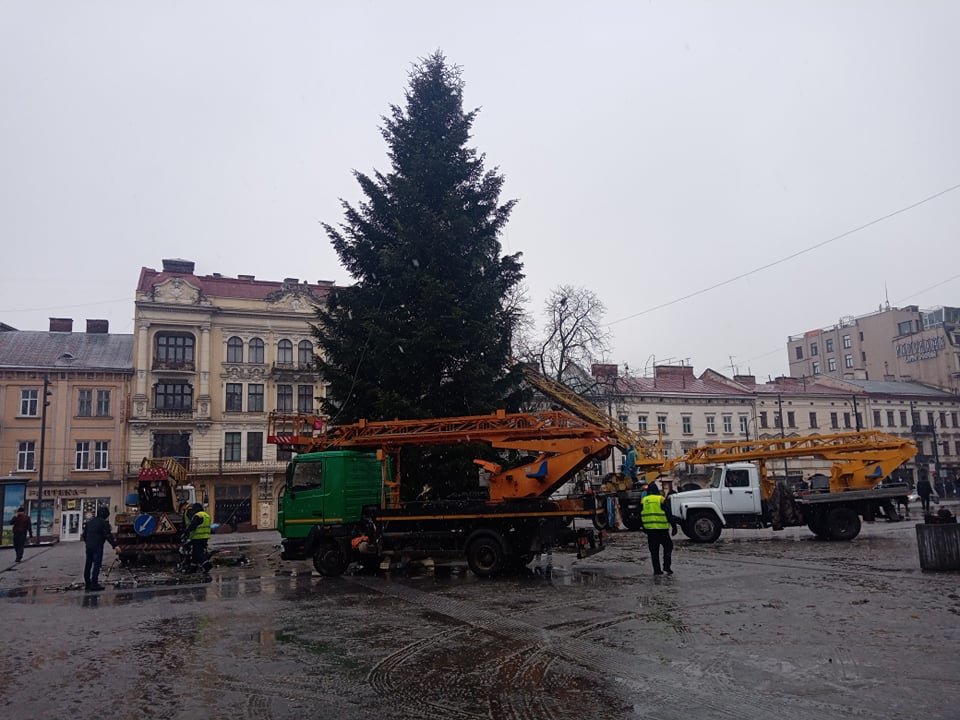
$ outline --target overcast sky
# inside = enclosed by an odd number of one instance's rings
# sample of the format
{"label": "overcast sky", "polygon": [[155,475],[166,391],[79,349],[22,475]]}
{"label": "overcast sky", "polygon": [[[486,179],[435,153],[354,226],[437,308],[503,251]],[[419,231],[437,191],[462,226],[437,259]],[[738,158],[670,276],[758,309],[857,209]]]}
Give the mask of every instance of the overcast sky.
{"label": "overcast sky", "polygon": [[[480,107],[472,142],[506,177],[503,199],[519,199],[502,241],[505,252],[523,252],[531,312],[539,318],[546,295],[559,284],[591,287],[604,301],[613,337],[612,361],[640,375],[656,361],[686,359],[696,368],[770,375],[787,374],[786,337],[890,304],[960,305],[960,189],[840,239],[829,240],[960,183],[959,2],[765,2],[413,2],[243,2],[105,2],[5,0],[0,6],[0,319],[22,330],[45,330],[50,316],[110,319],[111,332],[132,332],[133,298],[139,270],[175,256],[196,261],[198,273],[350,282],[319,223],[342,221],[339,197],[355,203],[360,193],[350,171],[390,170],[379,126],[391,103],[402,103],[410,64],[438,49],[464,70],[466,108]],[[818,245],[816,249],[713,289],[706,289]]]}

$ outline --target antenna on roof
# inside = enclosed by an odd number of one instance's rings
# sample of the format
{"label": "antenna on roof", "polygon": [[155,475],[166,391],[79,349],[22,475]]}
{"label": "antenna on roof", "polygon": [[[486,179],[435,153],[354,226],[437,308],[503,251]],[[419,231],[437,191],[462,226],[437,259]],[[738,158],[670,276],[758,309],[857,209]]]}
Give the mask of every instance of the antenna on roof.
{"label": "antenna on roof", "polygon": [[890,307],[889,299],[889,295],[886,281],[885,283],[885,309],[889,311]]}

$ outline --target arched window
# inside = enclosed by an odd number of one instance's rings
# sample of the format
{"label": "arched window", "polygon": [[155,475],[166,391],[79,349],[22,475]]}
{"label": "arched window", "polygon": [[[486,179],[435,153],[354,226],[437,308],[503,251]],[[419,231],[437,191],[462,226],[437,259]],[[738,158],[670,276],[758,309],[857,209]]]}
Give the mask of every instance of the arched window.
{"label": "arched window", "polygon": [[289,340],[282,340],[278,342],[278,351],[277,364],[293,365],[293,343]]}
{"label": "arched window", "polygon": [[298,345],[298,365],[301,367],[308,367],[313,365],[313,347],[311,342],[307,340],[302,340]]}
{"label": "arched window", "polygon": [[243,363],[243,341],[238,337],[232,337],[228,339],[227,346],[227,363]]}
{"label": "arched window", "polygon": [[252,364],[264,364],[264,343],[262,339],[258,338],[253,338],[249,341],[248,358],[248,362]]}

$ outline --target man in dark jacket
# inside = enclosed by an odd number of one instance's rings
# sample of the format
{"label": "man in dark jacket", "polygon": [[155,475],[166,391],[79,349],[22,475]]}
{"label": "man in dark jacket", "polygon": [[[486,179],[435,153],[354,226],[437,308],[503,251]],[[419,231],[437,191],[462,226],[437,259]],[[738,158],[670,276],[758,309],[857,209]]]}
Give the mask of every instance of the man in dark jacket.
{"label": "man in dark jacket", "polygon": [[922,478],[916,482],[916,491],[921,501],[923,512],[925,516],[930,514],[930,498],[933,492],[932,486],[929,480],[925,478]]}
{"label": "man in dark jacket", "polygon": [[108,520],[110,510],[106,507],[99,507],[96,516],[85,523],[81,537],[86,547],[86,557],[84,569],[84,575],[85,589],[89,591],[97,591],[106,589],[99,582],[99,574],[102,566],[104,542],[109,542],[112,547],[116,548],[116,541],[113,535]]}
{"label": "man in dark jacket", "polygon": [[22,561],[25,546],[28,535],[32,538],[32,525],[29,516],[25,513],[25,508],[21,506],[13,517],[11,523],[12,536],[16,555],[15,560],[18,563]]}

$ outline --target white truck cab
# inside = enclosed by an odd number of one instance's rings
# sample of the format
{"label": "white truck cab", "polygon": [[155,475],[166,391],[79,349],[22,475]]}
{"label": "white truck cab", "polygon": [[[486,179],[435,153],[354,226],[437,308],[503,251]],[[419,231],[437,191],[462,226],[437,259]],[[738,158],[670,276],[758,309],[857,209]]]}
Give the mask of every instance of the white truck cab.
{"label": "white truck cab", "polygon": [[700,542],[713,542],[718,538],[723,527],[754,528],[763,527],[763,508],[759,474],[756,466],[751,463],[732,463],[714,467],[708,488],[674,493],[669,496],[672,514],[679,519],[685,534],[693,540]]}

